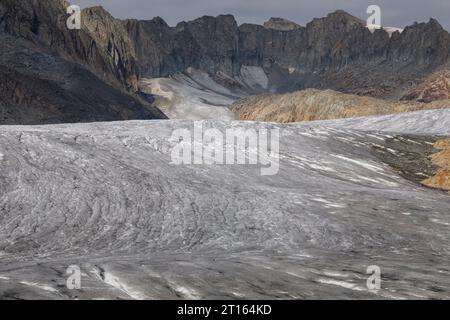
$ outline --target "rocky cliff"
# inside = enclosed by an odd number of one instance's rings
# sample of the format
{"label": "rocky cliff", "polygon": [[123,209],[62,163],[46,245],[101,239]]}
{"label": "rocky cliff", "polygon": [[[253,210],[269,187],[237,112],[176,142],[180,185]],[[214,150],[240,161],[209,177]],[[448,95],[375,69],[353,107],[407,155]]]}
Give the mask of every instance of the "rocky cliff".
{"label": "rocky cliff", "polygon": [[196,68],[214,75],[220,72],[233,76],[240,72],[240,62],[238,58],[239,46],[239,28],[233,16],[227,15],[221,15],[216,18],[207,16],[188,22],[183,22],[174,27],[169,27],[160,17],[147,21],[128,20],[126,26],[137,52],[138,63],[141,67],[142,74],[149,77],[166,77],[173,74],[183,72],[190,67]]}
{"label": "rocky cliff", "polygon": [[[93,113],[93,117],[79,116],[75,113],[68,118],[85,120],[164,117],[159,111],[135,95],[128,95],[139,91],[139,78],[168,77],[194,69],[206,73],[212,80],[234,93],[245,94],[290,92],[306,88],[331,89],[342,92],[396,100],[402,99],[428,102],[448,97],[446,75],[449,69],[450,35],[433,19],[426,23],[417,23],[401,31],[369,30],[363,21],[343,11],[336,11],[323,18],[314,19],[304,27],[280,18],[273,18],[263,25],[248,24],[238,25],[232,15],[206,16],[171,27],[161,17],[146,21],[130,20],[122,21],[114,18],[100,6],[83,10],[81,30],[68,30],[66,26],[68,1],[62,0],[1,0],[0,5],[0,32],[3,39],[21,39],[12,52],[19,50],[26,57],[14,58],[2,49],[2,84],[4,92],[1,104],[15,110],[29,99],[34,104],[43,102],[32,97],[40,96],[36,92],[62,92],[57,106],[54,97],[45,97],[47,107],[67,109],[67,104],[83,99]],[[46,59],[68,63],[62,70],[49,68]],[[24,81],[44,80],[39,85],[48,84],[47,89],[32,89]],[[91,92],[99,92],[89,102],[85,92],[74,90],[84,90],[88,82]],[[26,60],[34,69],[22,68]],[[96,105],[105,107],[96,115]],[[41,57],[40,66],[35,61],[35,56]],[[7,120],[14,122],[11,113]],[[110,95],[118,99],[111,100]],[[45,118],[51,118],[51,112]]]}
{"label": "rocky cliff", "polygon": [[334,119],[360,117],[393,114],[403,112],[411,112],[420,110],[448,108],[450,105],[450,100],[436,101],[429,103],[422,103],[410,101],[395,102],[369,97],[365,97],[337,92],[332,90],[326,90],[309,89],[292,93],[276,95],[254,96],[242,99],[234,103],[231,107],[232,111],[237,113],[242,121],[243,120],[278,122],[282,123]]}
{"label": "rocky cliff", "polygon": [[0,30],[8,34],[28,40],[39,46],[48,52],[87,66],[98,75],[115,84],[121,84],[131,91],[137,91],[138,74],[134,50],[127,33],[123,27],[121,21],[115,19],[101,7],[96,7],[83,10],[82,15],[82,30],[69,30],[66,25],[67,16],[66,9],[70,4],[64,0],[3,0],[0,4]]}
{"label": "rocky cliff", "polygon": [[100,7],[87,9],[82,12],[82,30],[69,30],[66,25],[67,18],[66,9],[69,4],[61,0],[1,0],[0,5],[0,37],[2,44],[0,55],[1,124],[24,124],[93,121],[165,118],[161,112],[136,95],[129,93],[138,91],[138,72],[133,46],[121,21],[116,20]]}
{"label": "rocky cliff", "polygon": [[446,99],[450,99],[450,69],[446,68],[433,73],[428,76],[415,87],[412,91],[405,95],[404,100],[415,100],[425,102],[429,102],[433,101]]}
{"label": "rocky cliff", "polygon": [[273,17],[264,23],[264,27],[268,29],[271,29],[283,31],[289,31],[299,29],[301,28],[301,26],[293,22],[286,19],[280,18],[275,18]]}
{"label": "rocky cliff", "polygon": [[270,91],[284,92],[307,88],[328,88],[346,92],[385,98],[402,98],[428,75],[441,67],[449,60],[450,44],[450,35],[433,19],[426,23],[417,23],[404,29],[403,32],[388,32],[382,29],[370,30],[366,27],[365,22],[342,11],[337,11],[323,18],[315,19],[304,27],[298,26],[286,28],[280,27],[279,20],[271,19],[265,26],[250,24],[238,25],[232,16],[203,17],[193,21],[180,23],[175,27],[169,27],[160,17],[147,21],[128,20],[125,24],[136,49],[136,56],[143,75],[147,77],[163,77],[185,71],[189,66],[208,72],[218,80],[239,77],[243,66],[263,67],[270,80]]}

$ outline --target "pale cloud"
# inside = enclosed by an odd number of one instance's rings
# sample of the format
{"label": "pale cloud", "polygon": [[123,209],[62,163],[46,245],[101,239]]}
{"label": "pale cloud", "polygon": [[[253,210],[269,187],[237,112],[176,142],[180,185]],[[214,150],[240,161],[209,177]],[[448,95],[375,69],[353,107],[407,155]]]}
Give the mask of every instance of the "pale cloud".
{"label": "pale cloud", "polygon": [[79,0],[71,0],[72,3],[84,6],[102,5],[116,17],[121,18],[151,19],[156,16],[162,16],[169,24],[174,25],[183,20],[191,20],[204,15],[233,14],[239,22],[261,23],[272,17],[283,17],[304,25],[315,17],[321,17],[338,9],[343,9],[354,15],[365,19],[367,7],[372,4],[379,5],[382,9],[382,25],[403,27],[417,21],[428,21],[430,17],[436,18],[446,29],[450,31],[450,0],[379,0],[375,1],[353,0],[217,0]]}

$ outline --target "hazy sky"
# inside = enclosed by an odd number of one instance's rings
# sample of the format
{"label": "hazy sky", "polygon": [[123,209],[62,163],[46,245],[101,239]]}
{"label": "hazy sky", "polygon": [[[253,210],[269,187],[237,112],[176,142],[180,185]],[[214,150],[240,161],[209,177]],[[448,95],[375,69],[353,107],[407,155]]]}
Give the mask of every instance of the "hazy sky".
{"label": "hazy sky", "polygon": [[204,15],[215,15],[229,13],[234,14],[238,22],[262,23],[272,17],[283,17],[304,25],[314,17],[321,17],[337,9],[342,9],[365,20],[367,16],[366,11],[368,5],[375,4],[382,8],[382,24],[386,26],[404,27],[411,24],[415,21],[428,21],[431,16],[435,18],[450,32],[450,0],[379,0],[375,1],[355,0],[70,0],[72,4],[77,4],[83,7],[95,5],[102,5],[116,17],[124,18],[150,19],[156,16],[162,16],[171,26],[183,20],[191,20]]}

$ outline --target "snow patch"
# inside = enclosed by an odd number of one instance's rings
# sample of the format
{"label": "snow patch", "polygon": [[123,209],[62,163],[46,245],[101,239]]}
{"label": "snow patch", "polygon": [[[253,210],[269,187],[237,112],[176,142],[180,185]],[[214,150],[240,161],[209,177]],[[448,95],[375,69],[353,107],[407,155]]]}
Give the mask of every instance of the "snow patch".
{"label": "snow patch", "polygon": [[443,220],[435,219],[431,219],[432,222],[438,224],[444,225],[446,226],[450,226],[450,223],[442,221]]}
{"label": "snow patch", "polygon": [[346,274],[332,271],[324,271],[324,273],[322,273],[326,276],[333,277],[337,277],[346,278],[350,275]]}
{"label": "snow patch", "polygon": [[242,79],[250,88],[255,89],[268,89],[269,81],[268,77],[264,71],[261,67],[249,66],[242,66],[241,69],[241,75]]}
{"label": "snow patch", "polygon": [[194,289],[185,287],[183,286],[178,286],[174,288],[175,291],[180,294],[184,297],[188,299],[194,300],[199,298],[199,296],[197,292]]}
{"label": "snow patch", "polygon": [[[300,123],[296,126],[310,128],[318,126],[324,126],[330,128],[341,128],[366,131],[380,131],[394,133],[402,133],[435,135],[450,135],[450,109],[438,109],[434,110],[425,110],[412,112],[408,112],[389,115],[351,118],[345,119],[315,121]],[[389,135],[385,135],[385,138],[393,138]]]}
{"label": "snow patch", "polygon": [[227,108],[239,97],[233,96],[229,90],[218,84],[206,74],[191,70],[187,75],[178,74],[170,78],[142,79],[141,84],[149,93],[166,98],[168,101],[157,106],[171,119],[178,119],[193,120],[210,119],[233,120],[237,117]]}
{"label": "snow patch", "polygon": [[368,30],[372,33],[376,32],[375,31],[375,30],[382,29],[386,31],[389,35],[389,37],[391,37],[393,33],[397,32],[401,33],[405,30],[400,28],[394,27],[383,27],[379,25],[376,25],[372,24],[366,26]]}
{"label": "snow patch", "polygon": [[348,158],[344,156],[338,155],[331,155],[334,157],[345,161],[350,162],[363,167],[367,169],[372,171],[377,172],[383,171],[382,168],[379,167],[375,165],[373,165],[362,160]]}
{"label": "snow patch", "polygon": [[325,284],[333,285],[338,286],[356,291],[365,291],[365,289],[358,286],[352,283],[347,282],[343,281],[336,280],[330,279],[318,279],[317,282]]}
{"label": "snow patch", "polygon": [[60,293],[56,289],[47,285],[37,283],[33,282],[22,281],[18,282],[23,285],[34,287],[50,292],[56,293]]}

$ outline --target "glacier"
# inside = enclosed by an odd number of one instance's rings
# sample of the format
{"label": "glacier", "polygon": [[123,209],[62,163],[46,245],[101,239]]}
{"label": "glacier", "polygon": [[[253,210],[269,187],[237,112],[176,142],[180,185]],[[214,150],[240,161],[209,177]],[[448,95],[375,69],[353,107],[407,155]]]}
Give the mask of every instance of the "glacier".
{"label": "glacier", "polygon": [[[192,122],[186,120],[140,121],[34,126],[0,126],[0,297],[4,299],[416,299],[450,298],[450,236],[449,195],[442,191],[427,188],[405,178],[373,154],[371,148],[396,135],[411,134],[442,136],[450,135],[450,109],[415,112],[389,116],[289,124],[204,120],[203,126],[225,130],[231,127],[280,129],[280,170],[276,176],[261,176],[259,167],[244,165],[170,165],[170,152],[176,142],[170,139],[173,129],[190,128]],[[378,265],[382,272],[382,289],[375,291],[366,288],[367,266]],[[66,285],[68,266],[79,265],[81,272],[81,289],[69,290]]]}

